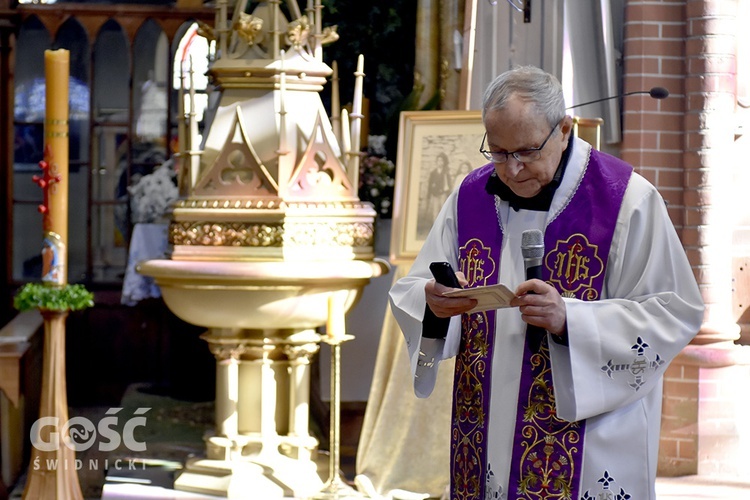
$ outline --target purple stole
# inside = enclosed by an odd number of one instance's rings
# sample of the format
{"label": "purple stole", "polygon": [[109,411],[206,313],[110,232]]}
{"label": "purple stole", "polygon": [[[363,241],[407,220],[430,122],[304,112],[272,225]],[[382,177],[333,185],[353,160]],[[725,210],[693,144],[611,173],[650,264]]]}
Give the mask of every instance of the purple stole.
{"label": "purple stole", "polygon": [[[569,422],[556,418],[548,347],[545,335],[541,341],[527,338],[524,350],[508,498],[578,498],[586,421]],[[587,300],[598,300],[601,294],[609,251],[617,218],[632,168],[620,160],[592,149],[584,175],[568,205],[545,229],[543,279],[557,288],[563,296]],[[451,438],[451,500],[484,500],[485,494],[492,365],[496,318],[495,310],[461,316],[462,338],[455,364]],[[495,197],[485,192],[485,185],[494,168],[490,163],[470,173],[461,185],[458,200],[458,231],[460,268],[472,288],[498,283],[502,236],[495,205]]]}

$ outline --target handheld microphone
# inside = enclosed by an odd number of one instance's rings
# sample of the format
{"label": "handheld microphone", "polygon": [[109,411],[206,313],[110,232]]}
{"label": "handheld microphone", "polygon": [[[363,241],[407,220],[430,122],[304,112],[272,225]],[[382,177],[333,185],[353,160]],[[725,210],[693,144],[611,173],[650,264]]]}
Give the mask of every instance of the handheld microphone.
{"label": "handheld microphone", "polygon": [[542,261],[544,254],[544,248],[543,235],[541,231],[537,229],[523,231],[522,235],[521,248],[527,280],[534,279],[541,279],[542,276],[541,271]]}
{"label": "handheld microphone", "polygon": [[663,99],[669,96],[669,91],[663,87],[654,87],[649,90],[634,91],[614,96],[607,97],[574,105],[565,109],[571,109],[614,99],[639,94],[646,94],[655,99]]}
{"label": "handheld microphone", "polygon": [[[525,270],[526,280],[535,279],[542,279],[542,262],[544,255],[544,246],[543,235],[541,231],[537,229],[522,231],[521,249]],[[546,333],[544,329],[538,326],[531,325],[527,325],[527,335],[535,349],[538,349],[538,344]]]}

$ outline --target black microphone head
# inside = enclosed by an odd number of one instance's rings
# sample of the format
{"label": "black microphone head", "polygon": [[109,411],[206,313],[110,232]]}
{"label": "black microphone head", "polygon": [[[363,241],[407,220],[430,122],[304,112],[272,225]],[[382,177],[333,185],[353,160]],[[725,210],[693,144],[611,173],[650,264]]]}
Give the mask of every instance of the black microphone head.
{"label": "black microphone head", "polygon": [[544,255],[544,248],[543,235],[541,231],[537,229],[523,231],[522,235],[521,248],[523,259],[541,259]]}
{"label": "black microphone head", "polygon": [[650,97],[657,99],[663,99],[669,96],[669,92],[666,88],[660,87],[654,87],[650,89],[649,93]]}

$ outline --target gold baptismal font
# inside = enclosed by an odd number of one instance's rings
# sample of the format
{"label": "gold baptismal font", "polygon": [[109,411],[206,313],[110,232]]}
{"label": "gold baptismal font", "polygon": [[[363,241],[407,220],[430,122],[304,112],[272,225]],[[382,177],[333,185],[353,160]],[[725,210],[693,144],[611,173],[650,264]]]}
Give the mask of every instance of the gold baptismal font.
{"label": "gold baptismal font", "polygon": [[[357,197],[362,101],[363,61],[359,55],[351,113],[339,109],[337,74],[322,59],[322,46],[339,38],[334,28],[323,29],[321,0],[308,0],[304,13],[295,0],[260,1],[250,13],[247,0],[237,1],[230,18],[228,0],[217,1],[215,27],[202,26],[199,33],[216,42],[217,55],[208,71],[218,92],[217,104],[210,106],[202,141],[199,145],[191,84],[180,130],[180,197],[171,210],[169,231],[170,257],[139,263],[138,272],[154,278],[168,307],[185,321],[208,328],[203,337],[216,358],[216,428],[207,439],[206,458],[188,460],[183,473],[175,480],[176,489],[240,498],[317,497],[326,490],[314,462],[318,442],[309,432],[310,363],[322,340],[336,348],[349,337],[339,326],[369,280],[388,271],[387,263],[375,258],[373,246],[375,210]],[[333,91],[330,118],[319,94],[331,75]],[[316,330],[323,325],[330,325],[322,337]]]}

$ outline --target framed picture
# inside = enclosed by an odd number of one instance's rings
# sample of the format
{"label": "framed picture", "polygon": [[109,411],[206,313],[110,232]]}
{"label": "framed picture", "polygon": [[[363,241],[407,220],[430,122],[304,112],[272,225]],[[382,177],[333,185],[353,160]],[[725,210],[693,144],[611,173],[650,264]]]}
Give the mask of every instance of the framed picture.
{"label": "framed picture", "polygon": [[421,248],[440,209],[449,195],[460,183],[468,172],[488,163],[479,150],[485,130],[481,118],[481,111],[406,111],[401,113],[400,118],[390,255],[390,260],[395,263],[413,260]]}

